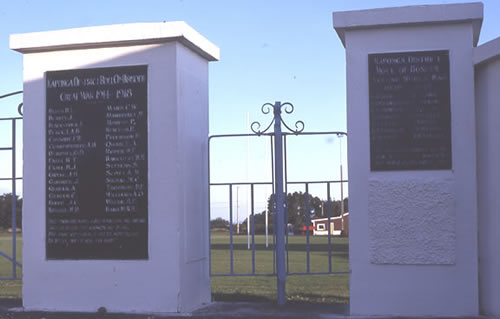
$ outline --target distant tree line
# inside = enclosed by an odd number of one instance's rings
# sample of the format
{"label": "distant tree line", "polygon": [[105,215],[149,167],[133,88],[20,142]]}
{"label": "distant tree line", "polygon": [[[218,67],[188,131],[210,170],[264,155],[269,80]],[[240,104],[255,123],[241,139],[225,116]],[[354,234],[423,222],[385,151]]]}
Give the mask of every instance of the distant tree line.
{"label": "distant tree line", "polygon": [[[0,196],[0,229],[7,229],[12,227],[12,193],[7,193]],[[21,229],[22,225],[22,208],[23,200],[17,194],[15,198],[16,202],[16,227]]]}
{"label": "distant tree line", "polygon": [[[306,213],[309,213],[310,219],[324,218],[328,217],[328,211],[331,217],[340,216],[342,207],[341,200],[323,201],[319,198],[311,195],[300,192],[295,192],[286,194],[286,204],[287,222],[284,224],[291,224],[295,231],[300,231],[306,224]],[[257,213],[253,216],[256,234],[261,234],[265,233],[265,216],[266,212],[262,211],[261,213]],[[211,229],[229,230],[229,222],[221,217],[211,221]],[[268,200],[267,207],[269,212],[273,211],[274,199],[274,195],[271,195]],[[240,225],[240,233],[247,233],[247,219],[245,218]],[[268,224],[269,233],[272,233],[273,225],[273,218],[270,212],[268,215]],[[344,198],[344,213],[348,211],[348,198]],[[233,226],[233,233],[236,234],[236,223]],[[307,199],[309,202],[307,205]]]}

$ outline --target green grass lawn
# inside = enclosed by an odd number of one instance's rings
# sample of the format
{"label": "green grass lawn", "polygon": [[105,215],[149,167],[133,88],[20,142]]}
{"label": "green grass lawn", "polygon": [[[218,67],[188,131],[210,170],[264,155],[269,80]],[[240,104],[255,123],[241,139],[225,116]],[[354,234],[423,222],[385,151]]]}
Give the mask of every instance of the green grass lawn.
{"label": "green grass lawn", "polygon": [[[0,280],[0,298],[21,298],[22,292],[22,280]],[[8,255],[8,256],[12,256],[12,234],[4,231],[0,231],[0,251]],[[0,277],[12,277],[12,266],[11,262],[4,257],[0,255]],[[16,248],[17,260],[22,263],[22,235],[18,233],[16,240]],[[19,278],[22,276],[22,272],[21,268],[17,267],[16,273]]]}
{"label": "green grass lawn", "polygon": [[[288,301],[319,303],[349,303],[349,274],[334,274],[332,275],[292,275],[287,277],[286,295]],[[276,277],[212,277],[212,293],[216,301],[234,301],[247,300],[271,301],[276,299]],[[211,260],[212,274],[230,273],[230,261],[229,238],[228,233],[213,232],[211,238]],[[329,271],[328,240],[327,236],[310,236],[310,272],[325,272]],[[306,236],[289,236],[288,268],[290,273],[307,272]],[[234,236],[234,249],[234,273],[252,273],[252,251],[248,249],[246,235]],[[265,247],[265,236],[256,234],[255,273],[260,274],[273,273],[273,252],[271,241],[268,248]],[[349,272],[348,257],[348,238],[332,238],[332,271]]]}
{"label": "green grass lawn", "polygon": [[[312,275],[288,276],[286,290],[287,300],[294,302],[325,303],[339,303],[344,304],[349,302],[349,274],[335,274],[333,275]],[[276,297],[276,276],[251,277],[212,277],[212,293],[215,301],[274,301]],[[228,233],[214,232],[211,237],[211,265],[213,274],[229,273],[230,267],[229,237]],[[310,271],[319,272],[327,272],[329,267],[328,258],[328,241],[327,237],[310,236]],[[306,236],[289,236],[289,249],[288,258],[289,272],[306,272]],[[247,239],[246,235],[234,236],[234,273],[252,273],[252,253],[247,248]],[[265,248],[265,236],[256,234],[255,273],[260,274],[273,273],[273,261],[272,238],[269,247]],[[348,238],[332,238],[332,271],[349,271],[348,258]],[[21,298],[22,290],[22,280],[0,280],[0,298]],[[11,234],[6,232],[0,232],[0,250],[12,257],[12,247]],[[11,263],[0,255],[0,277],[10,277],[12,273]],[[18,260],[22,261],[22,237],[18,233],[16,249]],[[17,267],[17,276],[22,277],[21,269]]]}

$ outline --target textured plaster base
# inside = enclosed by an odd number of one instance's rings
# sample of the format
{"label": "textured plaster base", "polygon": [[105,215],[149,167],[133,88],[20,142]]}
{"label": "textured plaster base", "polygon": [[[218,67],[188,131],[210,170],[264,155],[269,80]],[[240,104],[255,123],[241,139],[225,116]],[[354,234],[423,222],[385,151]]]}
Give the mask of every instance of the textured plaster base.
{"label": "textured plaster base", "polygon": [[371,249],[371,262],[378,264],[455,264],[456,260],[455,202],[454,185],[453,180],[407,179],[402,181],[370,180],[369,185],[368,213]]}

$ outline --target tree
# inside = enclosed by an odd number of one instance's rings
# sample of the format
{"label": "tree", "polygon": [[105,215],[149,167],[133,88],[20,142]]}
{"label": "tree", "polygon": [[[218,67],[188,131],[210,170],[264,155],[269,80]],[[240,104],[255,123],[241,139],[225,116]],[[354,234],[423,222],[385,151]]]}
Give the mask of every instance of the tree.
{"label": "tree", "polygon": [[[336,201],[334,200],[329,203],[327,202],[329,201],[323,201],[322,204],[322,210],[319,215],[316,216],[319,217],[327,217],[328,215],[328,209],[330,209],[330,216],[333,217],[340,216],[341,214],[341,202],[340,200]],[[344,198],[344,213],[348,212],[348,198]]]}
{"label": "tree", "polygon": [[[285,212],[287,216],[287,220],[284,225],[291,224],[293,228],[296,232],[301,231],[306,224],[306,212],[309,213],[310,220],[314,218],[321,218],[328,217],[328,210],[330,210],[330,217],[340,216],[341,212],[341,201],[323,201],[319,198],[311,195],[300,192],[296,192],[292,193],[288,193],[285,198]],[[265,233],[265,211],[254,215],[255,234],[261,234]],[[274,195],[271,195],[268,199],[267,207],[269,212],[268,219],[268,226],[269,234],[272,234],[273,229]],[[247,219],[244,219],[240,225],[240,233],[247,233]],[[348,211],[348,198],[344,198],[344,213]]]}
{"label": "tree", "polygon": [[[306,225],[306,214],[309,214],[309,218],[313,218],[319,214],[320,214],[321,210],[322,201],[318,197],[314,197],[310,194],[299,192],[295,192],[293,193],[289,193],[286,195],[285,202],[286,207],[287,221],[285,224],[292,224],[293,228],[297,230],[301,229],[302,227]],[[269,197],[268,202],[268,208],[270,211],[274,211],[272,208],[274,204],[274,194]]]}
{"label": "tree", "polygon": [[[265,234],[265,217],[266,211],[262,211],[261,213],[255,214],[254,215],[253,220],[254,218],[255,233],[258,234]],[[268,218],[268,233],[272,235],[273,228],[273,224],[272,215],[273,214],[269,213]],[[247,231],[247,219],[246,217],[240,225],[240,232],[246,233]]]}
{"label": "tree", "polygon": [[229,229],[229,222],[226,220],[220,217],[210,221],[210,228],[213,229]]}
{"label": "tree", "polygon": [[[0,227],[6,229],[12,227],[12,193],[7,193],[0,196]],[[16,227],[18,228],[22,227],[22,198],[16,195]]]}

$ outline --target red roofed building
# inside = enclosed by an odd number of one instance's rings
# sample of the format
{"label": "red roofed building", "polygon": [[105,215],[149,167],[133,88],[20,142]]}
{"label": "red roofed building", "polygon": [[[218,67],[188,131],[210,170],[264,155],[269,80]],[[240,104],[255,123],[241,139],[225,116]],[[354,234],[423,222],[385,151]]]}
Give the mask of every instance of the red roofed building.
{"label": "red roofed building", "polygon": [[[349,232],[349,212],[343,214],[343,216],[330,217],[330,231],[332,235],[337,236],[343,235],[344,236],[348,236]],[[328,235],[328,218],[321,218],[319,219],[315,219],[311,220],[314,228],[313,235]]]}

